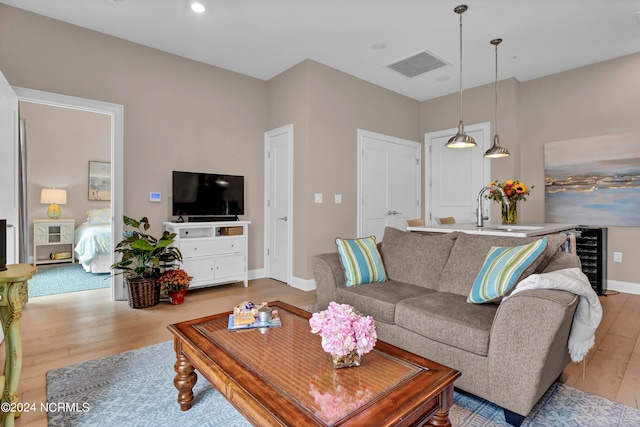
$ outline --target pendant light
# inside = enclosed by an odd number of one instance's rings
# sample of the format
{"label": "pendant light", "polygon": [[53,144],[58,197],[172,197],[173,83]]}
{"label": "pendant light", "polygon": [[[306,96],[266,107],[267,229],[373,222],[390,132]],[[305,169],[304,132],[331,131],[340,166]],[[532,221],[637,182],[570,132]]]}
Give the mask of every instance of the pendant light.
{"label": "pendant light", "polygon": [[498,38],[490,41],[490,44],[495,45],[495,116],[495,133],[492,147],[484,153],[484,158],[502,158],[510,156],[510,154],[508,150],[500,145],[500,141],[498,133],[498,46],[502,41],[502,39]]}
{"label": "pendant light", "polygon": [[460,15],[460,25],[459,23],[460,31],[460,120],[457,134],[447,141],[446,147],[451,148],[469,148],[474,147],[477,145],[474,139],[464,132],[463,115],[463,91],[462,68],[462,14],[468,9],[467,5],[460,5],[454,8],[454,12]]}

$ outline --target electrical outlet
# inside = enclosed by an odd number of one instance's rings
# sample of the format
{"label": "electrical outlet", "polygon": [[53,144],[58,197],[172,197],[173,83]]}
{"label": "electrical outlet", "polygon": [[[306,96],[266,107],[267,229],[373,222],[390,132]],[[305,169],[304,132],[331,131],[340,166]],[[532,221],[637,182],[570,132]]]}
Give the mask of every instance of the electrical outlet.
{"label": "electrical outlet", "polygon": [[614,252],[613,255],[613,261],[617,263],[622,263],[623,257],[623,256],[622,252]]}

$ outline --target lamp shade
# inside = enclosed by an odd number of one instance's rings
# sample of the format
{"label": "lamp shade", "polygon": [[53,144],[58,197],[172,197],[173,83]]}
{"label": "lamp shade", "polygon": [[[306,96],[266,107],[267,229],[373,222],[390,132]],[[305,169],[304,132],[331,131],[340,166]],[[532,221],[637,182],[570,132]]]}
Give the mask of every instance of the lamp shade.
{"label": "lamp shade", "polygon": [[45,204],[67,204],[67,191],[63,189],[47,188],[43,188],[41,191],[40,203]]}

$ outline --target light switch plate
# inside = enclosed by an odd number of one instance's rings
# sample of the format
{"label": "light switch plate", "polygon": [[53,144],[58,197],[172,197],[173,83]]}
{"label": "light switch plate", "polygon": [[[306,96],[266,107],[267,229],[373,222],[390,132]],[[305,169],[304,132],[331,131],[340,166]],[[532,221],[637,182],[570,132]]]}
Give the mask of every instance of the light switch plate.
{"label": "light switch plate", "polygon": [[321,193],[315,193],[315,198],[314,196],[315,203],[322,203],[323,201],[323,194]]}
{"label": "light switch plate", "polygon": [[161,192],[150,192],[150,202],[161,202]]}
{"label": "light switch plate", "polygon": [[334,197],[334,203],[337,204],[341,204],[342,202],[342,194],[335,194]]}

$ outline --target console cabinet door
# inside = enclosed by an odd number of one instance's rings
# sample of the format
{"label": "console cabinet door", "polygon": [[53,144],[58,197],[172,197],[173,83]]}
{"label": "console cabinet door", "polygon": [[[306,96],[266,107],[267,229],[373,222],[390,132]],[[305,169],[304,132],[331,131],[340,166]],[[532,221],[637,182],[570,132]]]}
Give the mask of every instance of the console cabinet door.
{"label": "console cabinet door", "polygon": [[232,254],[228,255],[218,256],[215,259],[215,279],[221,279],[229,277],[240,276],[244,274],[245,262],[245,258],[244,254]]}
{"label": "console cabinet door", "polygon": [[74,241],[74,224],[61,224],[60,227],[60,241],[63,243],[73,243]]}
{"label": "console cabinet door", "polygon": [[45,224],[36,224],[34,227],[34,240],[36,245],[46,244],[49,243],[49,226]]}
{"label": "console cabinet door", "polygon": [[200,257],[198,258],[183,259],[182,267],[186,272],[193,277],[192,282],[193,285],[197,285],[202,283],[209,284],[213,282],[214,278],[214,257]]}

